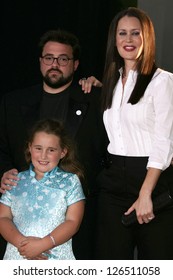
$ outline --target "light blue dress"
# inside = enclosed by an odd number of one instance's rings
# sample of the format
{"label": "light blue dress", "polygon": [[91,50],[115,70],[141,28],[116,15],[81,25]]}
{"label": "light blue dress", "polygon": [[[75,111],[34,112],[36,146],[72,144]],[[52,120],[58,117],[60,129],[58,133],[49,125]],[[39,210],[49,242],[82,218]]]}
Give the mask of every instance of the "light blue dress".
{"label": "light blue dress", "polygon": [[[39,181],[35,179],[35,173],[31,164],[29,170],[19,173],[18,177],[20,178],[18,185],[1,196],[0,202],[10,207],[13,215],[13,221],[16,226],[23,235],[28,236],[44,237],[59,225],[65,221],[65,217],[68,206],[81,200],[85,199],[81,184],[78,178],[75,174],[65,172],[56,166],[52,171],[45,173],[44,177]],[[53,259],[66,260],[75,259],[72,249],[72,238],[63,244],[51,249],[51,254],[48,256],[50,260]],[[4,260],[20,260],[24,258],[19,253],[16,247],[9,243],[8,242],[4,258]]]}

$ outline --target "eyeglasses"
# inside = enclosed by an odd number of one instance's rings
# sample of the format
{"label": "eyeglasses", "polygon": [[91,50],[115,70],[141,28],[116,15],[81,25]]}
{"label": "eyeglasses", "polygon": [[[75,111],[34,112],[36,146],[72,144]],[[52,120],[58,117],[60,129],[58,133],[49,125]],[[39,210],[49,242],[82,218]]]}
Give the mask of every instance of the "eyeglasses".
{"label": "eyeglasses", "polygon": [[49,66],[53,64],[55,60],[57,60],[55,61],[59,64],[58,65],[62,66],[66,66],[69,62],[69,60],[73,60],[73,58],[70,58],[65,55],[61,55],[57,57],[57,58],[50,55],[46,55],[41,57],[43,61],[43,62],[45,65],[49,65]]}

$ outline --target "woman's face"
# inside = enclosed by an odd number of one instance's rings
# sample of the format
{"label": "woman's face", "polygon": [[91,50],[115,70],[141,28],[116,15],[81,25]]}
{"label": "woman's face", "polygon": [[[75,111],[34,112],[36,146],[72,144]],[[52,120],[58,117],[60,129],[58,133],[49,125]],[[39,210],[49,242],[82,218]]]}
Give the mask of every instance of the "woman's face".
{"label": "woman's face", "polygon": [[125,63],[136,63],[136,61],[140,56],[143,50],[143,39],[142,30],[140,22],[136,17],[131,17],[125,16],[119,20],[116,33],[116,46],[119,53],[122,58],[124,59]]}

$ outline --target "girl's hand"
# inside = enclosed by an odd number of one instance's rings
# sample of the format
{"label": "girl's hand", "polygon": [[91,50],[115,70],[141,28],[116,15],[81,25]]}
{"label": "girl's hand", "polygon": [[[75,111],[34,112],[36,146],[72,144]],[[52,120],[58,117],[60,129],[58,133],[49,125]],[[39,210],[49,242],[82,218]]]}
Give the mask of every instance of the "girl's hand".
{"label": "girl's hand", "polygon": [[51,252],[49,251],[43,252],[43,249],[42,238],[36,237],[29,236],[31,237],[28,237],[21,242],[19,247],[18,248],[19,253],[23,256],[23,258],[29,259],[32,260],[46,260],[49,258],[43,254],[45,253],[49,254]]}
{"label": "girl's hand", "polygon": [[[45,254],[44,256],[44,253],[41,254],[32,259],[33,260],[48,260],[48,258]],[[49,252],[44,252],[47,254],[49,254]]]}

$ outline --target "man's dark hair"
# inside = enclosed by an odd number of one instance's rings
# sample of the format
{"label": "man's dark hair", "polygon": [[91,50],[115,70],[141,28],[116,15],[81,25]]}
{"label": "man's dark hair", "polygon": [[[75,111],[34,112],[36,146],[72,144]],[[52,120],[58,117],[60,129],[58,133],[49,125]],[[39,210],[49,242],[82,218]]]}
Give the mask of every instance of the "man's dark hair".
{"label": "man's dark hair", "polygon": [[40,39],[38,46],[39,54],[40,58],[42,55],[43,49],[46,43],[50,41],[56,42],[64,44],[71,46],[73,50],[73,54],[74,60],[78,60],[80,58],[80,54],[81,50],[78,38],[73,34],[61,29],[56,29],[58,30],[50,30],[43,34],[41,38]]}

